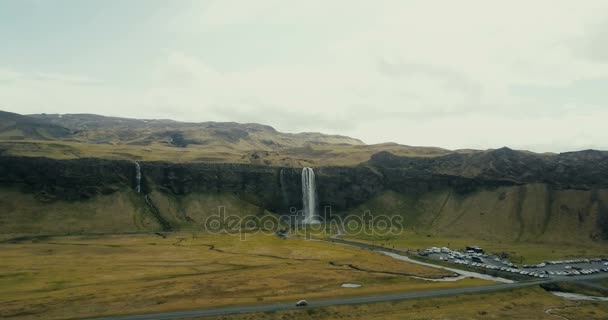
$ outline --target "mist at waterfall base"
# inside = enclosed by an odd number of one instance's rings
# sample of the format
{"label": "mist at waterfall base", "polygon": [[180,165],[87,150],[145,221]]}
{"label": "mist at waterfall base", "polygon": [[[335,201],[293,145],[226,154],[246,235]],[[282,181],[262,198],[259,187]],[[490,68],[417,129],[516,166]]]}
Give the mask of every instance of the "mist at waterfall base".
{"label": "mist at waterfall base", "polygon": [[309,167],[304,167],[302,171],[302,188],[303,202],[304,224],[316,224],[320,223],[320,221],[317,213],[316,196],[316,191],[314,170]]}

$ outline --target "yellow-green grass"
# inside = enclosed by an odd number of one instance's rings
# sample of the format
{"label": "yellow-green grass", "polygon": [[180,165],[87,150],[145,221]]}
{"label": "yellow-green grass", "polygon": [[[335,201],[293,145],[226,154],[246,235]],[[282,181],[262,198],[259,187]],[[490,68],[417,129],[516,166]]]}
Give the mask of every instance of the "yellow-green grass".
{"label": "yellow-green grass", "polygon": [[[295,238],[281,239],[273,235],[247,234],[245,240],[238,236],[221,234],[217,235],[179,233],[165,236],[138,234],[128,235],[52,237],[32,243],[0,244],[0,317],[20,319],[43,319],[80,318],[104,315],[160,312],[164,311],[281,301],[379,293],[427,290],[467,286],[487,285],[493,282],[476,279],[466,279],[454,282],[435,282],[416,279],[395,273],[410,274],[425,277],[440,277],[448,275],[445,271],[402,262],[380,254],[347,246]],[[341,287],[341,283],[359,283],[364,287],[354,289]],[[366,271],[354,270],[349,264]]]}
{"label": "yellow-green grass", "polygon": [[90,157],[108,159],[181,162],[222,162],[226,161],[236,163],[246,162],[242,159],[243,152],[221,147],[194,147],[182,148],[172,147],[160,144],[155,144],[144,146],[121,144],[97,144],[69,141],[45,141],[29,140],[27,141],[0,141],[0,147],[6,149],[5,154],[18,156],[41,157],[45,157],[57,159],[73,159]]}
{"label": "yellow-green grass", "polygon": [[144,145],[136,145],[117,142],[98,144],[79,141],[53,140],[55,141],[37,140],[16,141],[0,139],[0,148],[4,149],[4,153],[8,155],[36,157],[45,157],[59,159],[73,159],[89,157],[112,159],[151,161],[185,162],[236,163],[249,163],[279,166],[292,166],[297,167],[314,165],[319,166],[353,166],[369,160],[372,154],[382,151],[389,151],[398,155],[418,157],[430,157],[448,154],[449,151],[437,148],[413,147],[394,144],[366,145],[358,145],[336,144],[324,145],[310,144],[305,147],[293,148],[285,148],[268,153],[258,152],[255,157],[248,157],[249,153],[259,151],[260,146],[243,143],[228,143],[220,141],[203,145],[197,145],[193,144],[183,148],[168,145],[159,141]]}
{"label": "yellow-green grass", "polygon": [[319,308],[310,308],[270,313],[260,313],[219,317],[215,319],[232,320],[311,319],[335,320],[340,319],[364,320],[431,319],[467,320],[472,319],[526,319],[530,320],[545,319],[608,319],[608,302],[571,302],[555,296],[538,287],[532,287],[508,291],[416,300]]}
{"label": "yellow-green grass", "polygon": [[464,194],[448,189],[429,192],[418,195],[388,191],[374,197],[342,214],[360,214],[367,211],[375,215],[399,216],[403,218],[402,224],[408,229],[420,231],[426,234],[469,238],[493,241],[524,242],[540,242],[576,245],[600,243],[602,238],[601,217],[601,210],[596,201],[608,201],[608,190],[553,190],[551,186],[543,184],[529,184],[521,186],[508,186],[493,188],[486,188]]}
{"label": "yellow-green grass", "polygon": [[597,280],[594,280],[594,283],[596,283],[602,286],[603,286],[608,289],[608,279],[601,279]]}
{"label": "yellow-green grass", "polygon": [[478,245],[484,248],[487,252],[500,254],[506,253],[512,262],[528,264],[551,260],[561,260],[570,258],[585,257],[599,257],[608,256],[608,247],[604,242],[596,243],[588,243],[577,245],[570,243],[560,243],[525,241],[496,241],[467,237],[443,236],[420,233],[408,230],[404,230],[401,234],[384,236],[380,235],[353,234],[344,236],[344,239],[364,242],[411,252],[432,247],[441,247],[445,246],[454,249],[463,249],[469,245]]}
{"label": "yellow-green grass", "polygon": [[383,143],[385,144],[365,145],[328,145],[311,145],[301,148],[293,148],[282,151],[282,153],[297,159],[307,159],[318,165],[335,166],[347,166],[356,165],[368,161],[373,154],[383,151],[387,151],[399,156],[420,157],[434,157],[449,154],[451,151],[439,148],[429,147],[424,147],[406,146],[393,143]]}
{"label": "yellow-green grass", "polygon": [[163,218],[171,223],[176,229],[191,231],[204,231],[208,228],[207,224],[214,219],[222,216],[224,218],[216,220],[222,221],[228,217],[234,216],[243,217],[256,217],[260,219],[266,216],[274,221],[278,223],[279,217],[273,214],[269,211],[245,201],[233,194],[229,193],[198,193],[194,192],[178,196],[174,196],[153,190],[149,195],[151,200],[158,209]]}
{"label": "yellow-green grass", "polygon": [[[375,215],[399,216],[403,218],[402,223],[404,231],[401,235],[383,236],[378,232],[368,235],[357,233],[350,238],[379,243],[411,250],[427,248],[433,246],[447,246],[453,248],[463,248],[467,245],[480,245],[495,253],[508,252],[516,262],[531,263],[554,259],[562,259],[572,257],[585,257],[608,256],[608,242],[601,240],[599,226],[600,213],[598,207],[592,201],[593,196],[591,191],[573,190],[549,191],[547,186],[539,184],[514,187],[501,187],[490,190],[482,190],[464,195],[447,190],[426,193],[417,197],[389,191],[379,195],[343,214],[352,214],[359,215],[367,211]],[[601,199],[608,199],[608,191],[602,190],[595,195]],[[575,212],[586,212],[583,219]]]}
{"label": "yellow-green grass", "polygon": [[161,228],[146,206],[142,197],[138,195],[129,188],[109,195],[98,195],[86,200],[41,200],[31,193],[24,193],[15,188],[3,187],[0,190],[0,233],[5,234],[64,234],[134,232],[143,231],[157,231]]}
{"label": "yellow-green grass", "polygon": [[[16,188],[0,187],[0,234],[15,236],[25,235],[124,233],[162,230],[153,212],[145,202],[144,197],[128,187],[108,195],[97,195],[88,199],[72,200],[38,199],[35,194],[22,192]],[[210,194],[192,193],[182,196],[173,196],[154,191],[149,195],[152,202],[159,210],[162,219],[169,222],[174,230],[203,230],[208,217],[218,216],[220,208],[226,216],[251,216],[262,217],[266,214],[278,221],[278,217],[263,209],[242,200],[230,193],[214,193]]]}

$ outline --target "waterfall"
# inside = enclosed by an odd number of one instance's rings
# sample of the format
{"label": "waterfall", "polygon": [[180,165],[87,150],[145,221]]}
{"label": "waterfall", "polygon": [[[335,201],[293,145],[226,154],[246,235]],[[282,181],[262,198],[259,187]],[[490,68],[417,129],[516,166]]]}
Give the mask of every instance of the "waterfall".
{"label": "waterfall", "polygon": [[302,173],[302,183],[303,203],[304,223],[309,224],[315,223],[319,223],[318,216],[316,210],[316,196],[315,181],[315,177],[313,169],[308,167],[304,167]]}
{"label": "waterfall", "polygon": [[136,177],[135,175],[136,181],[136,187],[135,189],[137,193],[140,193],[141,191],[141,171],[140,164],[136,161],[135,160],[136,172]]}

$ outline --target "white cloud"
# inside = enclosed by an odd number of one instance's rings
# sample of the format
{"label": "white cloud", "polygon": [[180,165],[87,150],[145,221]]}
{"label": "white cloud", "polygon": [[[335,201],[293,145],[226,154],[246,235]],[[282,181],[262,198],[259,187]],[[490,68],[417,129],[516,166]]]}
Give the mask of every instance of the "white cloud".
{"label": "white cloud", "polygon": [[[587,148],[608,149],[608,136],[599,119],[605,119],[608,97],[590,104],[579,87],[581,82],[608,79],[608,64],[604,52],[607,47],[600,41],[607,29],[608,19],[601,14],[608,8],[606,1],[412,1],[383,1],[354,4],[350,1],[268,1],[196,2],[157,26],[182,40],[171,47],[158,50],[165,53],[162,60],[142,59],[143,75],[135,75],[127,82],[113,82],[112,78],[81,75],[33,74],[10,68],[0,72],[0,97],[10,110],[29,112],[91,112],[115,115],[168,118],[193,121],[215,120],[265,123],[286,131],[319,131],[352,135],[372,143],[390,141],[416,145],[433,145],[451,148],[510,146],[545,151]],[[566,90],[573,95],[566,100],[554,99],[538,87]],[[221,60],[221,51],[248,62],[229,69],[230,60]],[[517,94],[513,88],[527,88],[536,94]],[[236,54],[228,51],[240,47],[238,43],[247,43],[248,47]],[[129,65],[108,65],[109,69],[130,69]],[[270,54],[277,59],[255,59]],[[215,51],[214,61],[205,53]],[[265,44],[258,48],[256,39]]]}

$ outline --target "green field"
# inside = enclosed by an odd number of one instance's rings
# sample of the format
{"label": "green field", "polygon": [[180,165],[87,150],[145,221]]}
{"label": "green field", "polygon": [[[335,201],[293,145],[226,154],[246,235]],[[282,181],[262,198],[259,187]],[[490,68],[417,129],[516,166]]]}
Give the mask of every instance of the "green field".
{"label": "green field", "polygon": [[[372,154],[382,151],[388,151],[401,156],[424,157],[433,157],[448,154],[448,150],[426,147],[414,147],[395,144],[361,145],[335,144],[321,144],[309,143],[300,147],[283,147],[278,150],[274,150],[263,145],[251,144],[241,141],[237,143],[222,141],[218,141],[208,144],[192,144],[185,147],[175,147],[162,142],[156,142],[143,145],[136,145],[117,140],[106,143],[89,143],[86,138],[81,141],[68,140],[28,140],[20,141],[4,139],[0,136],[0,148],[4,150],[5,155],[36,157],[45,157],[57,159],[99,158],[106,159],[153,161],[162,161],[182,163],[198,162],[215,163],[248,163],[266,165],[295,167],[308,166],[354,166],[369,160]],[[264,141],[264,136],[258,138]]]}
{"label": "green field", "polygon": [[[454,282],[436,282],[414,279],[412,275],[431,278],[449,276],[447,271],[402,262],[378,253],[346,246],[296,238],[281,239],[273,235],[248,234],[245,242],[237,235],[209,235],[193,233],[180,233],[161,236],[141,234],[96,236],[40,237],[0,244],[0,317],[12,319],[49,319],[80,318],[104,315],[161,312],[166,311],[283,301],[352,295],[427,290],[468,286],[487,285],[493,282],[475,279],[465,279]],[[344,283],[356,283],[364,285],[356,289],[340,287]]]}
{"label": "green field", "polygon": [[340,306],[321,308],[308,308],[290,311],[227,316],[216,318],[226,320],[255,320],[312,319],[335,320],[342,319],[365,320],[376,320],[385,319],[389,320],[406,319],[420,320],[433,319],[467,320],[474,319],[520,319],[529,320],[544,319],[599,320],[608,318],[608,302],[571,302],[555,296],[538,287],[534,287],[503,292],[465,295],[450,297],[414,300],[398,302],[366,304],[347,306]]}

